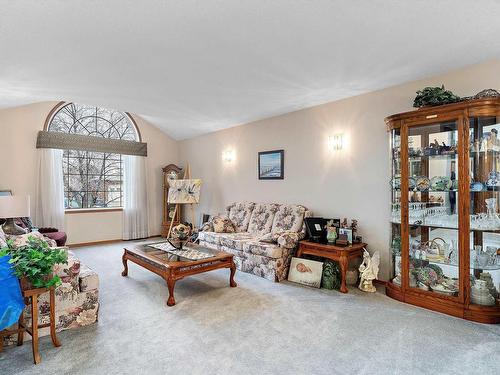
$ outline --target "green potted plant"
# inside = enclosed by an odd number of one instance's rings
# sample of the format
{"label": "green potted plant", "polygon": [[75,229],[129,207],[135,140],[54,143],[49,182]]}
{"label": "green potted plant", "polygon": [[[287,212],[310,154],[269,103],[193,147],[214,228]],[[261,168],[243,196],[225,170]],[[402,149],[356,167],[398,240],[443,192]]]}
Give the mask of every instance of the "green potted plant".
{"label": "green potted plant", "polygon": [[414,100],[413,106],[417,108],[428,106],[434,106],[455,103],[461,100],[461,98],[450,91],[445,89],[444,85],[441,87],[425,87],[424,89],[417,91],[417,95]]}
{"label": "green potted plant", "polygon": [[23,289],[55,287],[61,284],[60,276],[53,274],[53,268],[55,264],[67,264],[67,254],[65,250],[60,248],[50,248],[46,242],[35,237],[30,236],[26,245],[15,247],[10,240],[5,247],[0,250],[0,257],[8,254],[12,257],[9,262],[12,266],[16,275],[21,281],[21,285]]}

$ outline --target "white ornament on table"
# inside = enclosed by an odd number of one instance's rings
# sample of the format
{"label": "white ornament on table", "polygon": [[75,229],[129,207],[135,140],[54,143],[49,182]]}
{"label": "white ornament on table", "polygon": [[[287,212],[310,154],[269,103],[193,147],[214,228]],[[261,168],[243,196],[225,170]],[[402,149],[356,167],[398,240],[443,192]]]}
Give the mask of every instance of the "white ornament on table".
{"label": "white ornament on table", "polygon": [[370,255],[366,249],[364,249],[363,260],[362,264],[359,267],[360,276],[360,280],[359,289],[366,292],[376,292],[376,289],[373,285],[373,280],[377,279],[378,275],[380,260],[380,254],[377,250],[371,258]]}

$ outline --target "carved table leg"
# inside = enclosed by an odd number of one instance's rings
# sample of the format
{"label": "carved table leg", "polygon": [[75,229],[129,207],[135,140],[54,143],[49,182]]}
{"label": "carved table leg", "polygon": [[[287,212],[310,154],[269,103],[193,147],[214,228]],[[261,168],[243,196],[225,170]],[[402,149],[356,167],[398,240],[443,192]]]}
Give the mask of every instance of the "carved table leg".
{"label": "carved table leg", "polygon": [[237,287],[237,283],[234,280],[234,276],[236,271],[236,267],[234,261],[231,262],[230,271],[230,287]]}
{"label": "carved table leg", "polygon": [[24,341],[24,323],[25,325],[24,318],[24,308],[21,312],[18,323],[18,331],[17,342],[17,346],[22,346]]}
{"label": "carved table leg", "polygon": [[124,268],[124,269],[121,274],[124,277],[128,275],[128,267],[126,255],[126,251],[125,251],[122,257],[122,261]]}
{"label": "carved table leg", "polygon": [[51,288],[49,294],[50,292],[50,333],[53,344],[56,347],[60,347],[61,345],[60,341],[57,339],[56,334],[56,330],[55,303],[55,292],[54,288]]}
{"label": "carved table leg", "polygon": [[38,344],[39,339],[38,336],[38,306],[37,295],[31,296],[31,310],[32,328],[31,326],[32,334],[32,347],[34,362],[35,364],[39,364],[41,362],[41,358],[39,353]]}
{"label": "carved table leg", "polygon": [[346,286],[346,274],[348,267],[348,258],[345,256],[341,256],[339,262],[341,270],[341,283],[340,292],[343,293],[348,293],[348,290]]}
{"label": "carved table leg", "polygon": [[175,305],[174,292],[175,282],[176,282],[173,278],[169,276],[167,279],[167,284],[169,292],[169,297],[167,301],[167,305],[169,306],[173,306]]}

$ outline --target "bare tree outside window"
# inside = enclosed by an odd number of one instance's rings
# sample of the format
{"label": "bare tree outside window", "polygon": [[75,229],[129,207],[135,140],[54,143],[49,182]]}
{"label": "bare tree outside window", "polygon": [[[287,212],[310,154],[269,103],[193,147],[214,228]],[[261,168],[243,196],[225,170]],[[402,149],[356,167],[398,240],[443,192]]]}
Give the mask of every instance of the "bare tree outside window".
{"label": "bare tree outside window", "polygon": [[[122,158],[120,154],[85,151],[65,150],[63,154],[63,164],[65,203],[66,209],[92,208],[121,207],[123,198],[122,189],[123,177]],[[126,113],[111,110],[92,106],[69,103],[60,108],[52,118],[48,128],[49,131],[53,131],[115,139],[136,141],[138,137],[133,123]]]}

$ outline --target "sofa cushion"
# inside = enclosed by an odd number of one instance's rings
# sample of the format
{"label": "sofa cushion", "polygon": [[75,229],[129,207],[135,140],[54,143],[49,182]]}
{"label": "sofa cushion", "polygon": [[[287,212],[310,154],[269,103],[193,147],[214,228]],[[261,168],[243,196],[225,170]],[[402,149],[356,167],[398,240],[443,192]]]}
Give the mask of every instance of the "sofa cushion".
{"label": "sofa cushion", "polygon": [[249,223],[248,228],[248,232],[261,236],[265,234],[270,233],[276,211],[278,207],[276,204],[256,204],[252,212]]}
{"label": "sofa cushion", "polygon": [[199,232],[198,237],[199,240],[202,241],[215,244],[217,245],[220,244],[220,233],[210,232]]}
{"label": "sofa cushion", "polygon": [[283,252],[281,247],[275,244],[268,243],[264,242],[261,242],[257,240],[250,240],[244,242],[243,247],[243,251],[250,254],[259,255],[274,259],[281,258]]}
{"label": "sofa cushion", "polygon": [[220,245],[221,245],[227,248],[231,248],[242,252],[244,243],[248,242],[248,241],[256,239],[254,235],[250,233],[246,232],[241,232],[239,233],[235,233],[231,235],[220,237]]}
{"label": "sofa cushion", "polygon": [[219,233],[234,233],[235,231],[234,225],[230,219],[226,217],[219,216],[215,216],[212,222],[214,232]]}
{"label": "sofa cushion", "polygon": [[271,231],[273,233],[290,231],[295,232],[301,231],[303,223],[304,213],[306,212],[306,208],[302,206],[298,205],[281,205],[278,209],[274,217],[273,223]]}
{"label": "sofa cushion", "polygon": [[231,205],[227,207],[228,215],[229,218],[235,226],[236,232],[247,232],[248,226],[253,209],[255,205],[254,203],[244,202],[239,202]]}

